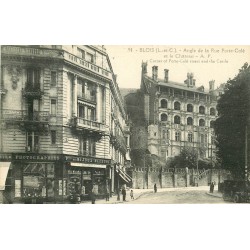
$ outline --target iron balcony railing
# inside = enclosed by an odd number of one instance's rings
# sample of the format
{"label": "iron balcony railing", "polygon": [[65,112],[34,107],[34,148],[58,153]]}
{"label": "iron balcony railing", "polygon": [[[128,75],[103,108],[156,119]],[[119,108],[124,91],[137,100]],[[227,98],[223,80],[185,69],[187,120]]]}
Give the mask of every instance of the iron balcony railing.
{"label": "iron balcony railing", "polygon": [[93,102],[96,102],[96,95],[93,95],[81,93],[82,94],[78,94],[78,98],[81,99]]}
{"label": "iron balcony railing", "polygon": [[19,121],[26,122],[49,122],[49,112],[39,111],[34,111],[31,113],[30,113],[26,110],[19,110],[3,109],[2,112],[2,118],[4,121],[17,122],[21,122]]}
{"label": "iron balcony railing", "polygon": [[73,118],[73,124],[71,124],[75,127],[86,129],[97,131],[99,131],[104,132],[105,130],[105,125],[99,122],[98,122],[91,120],[86,119],[81,117],[77,117]]}
{"label": "iron balcony railing", "polygon": [[37,84],[33,86],[27,85],[24,89],[23,87],[22,92],[23,96],[28,97],[41,97],[43,95],[43,91],[40,88],[40,84]]}

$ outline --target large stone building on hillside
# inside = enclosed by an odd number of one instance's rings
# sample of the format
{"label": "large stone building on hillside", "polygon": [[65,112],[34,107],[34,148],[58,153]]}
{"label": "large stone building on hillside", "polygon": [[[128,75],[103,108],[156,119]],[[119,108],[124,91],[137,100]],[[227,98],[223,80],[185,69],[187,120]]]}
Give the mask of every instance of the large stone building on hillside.
{"label": "large stone building on hillside", "polygon": [[9,202],[64,202],[70,194],[79,193],[84,198],[89,198],[94,185],[99,195],[104,195],[108,188],[110,193],[120,189],[119,185],[131,181],[125,172],[125,165],[129,159],[128,154],[129,131],[126,122],[126,114],[114,72],[107,53],[103,46],[71,45],[67,46],[61,45],[35,46],[1,46],[0,119],[1,123],[0,136],[0,199]]}
{"label": "large stone building on hillside", "polygon": [[128,94],[125,98],[128,114],[133,123],[132,127],[131,146],[132,151],[141,149],[148,150],[151,154],[159,156],[164,162],[170,157],[178,156],[184,147],[190,147],[198,152],[200,158],[212,158],[215,149],[214,140],[214,133],[213,124],[217,116],[216,106],[218,97],[223,91],[223,86],[215,88],[215,81],[210,81],[208,92],[203,86],[197,87],[193,73],[187,73],[187,79],[182,83],[174,82],[169,79],[169,69],[164,69],[164,79],[160,79],[158,75],[158,66],[152,66],[152,74],[150,77],[147,72],[147,63],[142,63],[141,82],[140,89],[136,92]]}

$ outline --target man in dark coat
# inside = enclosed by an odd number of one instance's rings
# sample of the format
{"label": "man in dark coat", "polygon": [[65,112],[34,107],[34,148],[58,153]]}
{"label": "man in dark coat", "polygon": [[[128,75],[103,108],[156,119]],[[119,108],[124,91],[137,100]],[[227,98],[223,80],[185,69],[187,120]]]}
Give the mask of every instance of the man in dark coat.
{"label": "man in dark coat", "polygon": [[124,201],[126,201],[126,190],[124,186],[122,189],[123,202]]}

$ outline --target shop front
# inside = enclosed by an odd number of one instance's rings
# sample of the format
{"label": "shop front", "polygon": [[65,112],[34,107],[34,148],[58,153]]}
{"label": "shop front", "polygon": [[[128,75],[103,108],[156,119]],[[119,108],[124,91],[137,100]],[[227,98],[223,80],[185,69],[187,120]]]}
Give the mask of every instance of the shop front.
{"label": "shop front", "polygon": [[105,188],[109,180],[109,176],[107,173],[107,165],[111,161],[107,159],[59,155],[45,154],[5,154],[4,159],[3,158],[3,154],[1,154],[0,169],[1,172],[5,173],[5,178],[2,173],[1,184],[1,194],[5,200],[1,203],[30,203],[34,204],[49,203],[69,203],[69,197],[76,194],[80,195],[82,200],[90,199],[93,185],[98,188],[98,196],[105,196]]}

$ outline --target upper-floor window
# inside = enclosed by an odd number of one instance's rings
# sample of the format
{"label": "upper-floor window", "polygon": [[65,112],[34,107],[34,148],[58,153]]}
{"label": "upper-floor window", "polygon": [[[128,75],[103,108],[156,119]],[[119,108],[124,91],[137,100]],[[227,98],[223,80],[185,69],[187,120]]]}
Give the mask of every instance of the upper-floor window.
{"label": "upper-floor window", "polygon": [[205,107],[203,106],[199,106],[199,113],[201,114],[205,114]]}
{"label": "upper-floor window", "polygon": [[174,110],[180,110],[180,103],[179,102],[175,102],[174,105]]}
{"label": "upper-floor window", "polygon": [[193,105],[192,104],[188,104],[187,107],[187,112],[193,112]]}
{"label": "upper-floor window", "polygon": [[91,53],[86,53],[86,58],[85,59],[90,62],[93,63],[94,63],[94,55],[90,54]]}
{"label": "upper-floor window", "polygon": [[85,51],[79,48],[77,48],[77,56],[83,59],[85,59]]}
{"label": "upper-floor window", "polygon": [[39,136],[38,132],[30,131],[31,132],[27,132],[26,137],[27,138],[26,141],[26,151],[29,152],[38,152],[39,150]]}
{"label": "upper-floor window", "polygon": [[210,121],[210,128],[214,128],[214,121],[212,121],[214,120]]}
{"label": "upper-floor window", "polygon": [[92,106],[90,106],[80,103],[78,103],[78,117],[83,118],[87,120],[95,121],[96,119],[96,108]]}
{"label": "upper-floor window", "polygon": [[51,87],[55,87],[57,83],[57,72],[55,71],[51,71],[51,84],[50,82]]}
{"label": "upper-floor window", "polygon": [[205,120],[204,119],[200,119],[199,122],[199,126],[203,126],[201,127],[205,126]]}
{"label": "upper-floor window", "polygon": [[193,119],[190,117],[188,117],[187,120],[187,125],[193,125]]}
{"label": "upper-floor window", "polygon": [[51,130],[51,144],[56,144],[56,131],[55,130]]}
{"label": "upper-floor window", "polygon": [[215,113],[215,108],[210,108],[210,115],[213,115],[214,117]]}
{"label": "upper-floor window", "polygon": [[78,86],[77,85],[78,93],[78,97],[85,98],[83,99],[88,100],[94,102],[96,101],[96,85],[94,83],[86,81],[80,78],[77,78],[77,82]]}
{"label": "upper-floor window", "polygon": [[177,114],[174,118],[174,123],[176,124],[180,124],[180,116],[177,116]]}
{"label": "upper-floor window", "polygon": [[168,118],[166,114],[164,113],[162,114],[161,115],[161,121],[167,121]]}
{"label": "upper-floor window", "polygon": [[57,105],[57,100],[55,99],[51,99],[51,101],[50,114],[55,116],[56,115]]}
{"label": "upper-floor window", "polygon": [[82,155],[91,156],[95,156],[96,154],[96,143],[94,139],[95,138],[87,138],[83,136],[80,136],[79,139],[79,154]]}
{"label": "upper-floor window", "polygon": [[180,141],[180,132],[175,132],[175,141]]}
{"label": "upper-floor window", "polygon": [[167,108],[167,100],[163,99],[161,101],[161,108]]}
{"label": "upper-floor window", "polygon": [[40,87],[40,69],[32,68],[28,68],[27,71],[27,87],[31,87],[39,89]]}
{"label": "upper-floor window", "polygon": [[192,142],[193,140],[193,134],[192,133],[188,133],[188,142]]}

